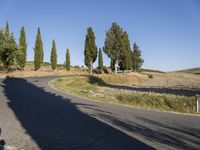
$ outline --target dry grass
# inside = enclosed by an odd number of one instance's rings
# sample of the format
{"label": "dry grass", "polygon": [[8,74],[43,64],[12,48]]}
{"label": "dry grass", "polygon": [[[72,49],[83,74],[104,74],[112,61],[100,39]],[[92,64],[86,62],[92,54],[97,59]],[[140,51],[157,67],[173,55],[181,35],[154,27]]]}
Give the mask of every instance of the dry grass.
{"label": "dry grass", "polygon": [[42,66],[39,70],[35,71],[33,68],[33,65],[28,64],[27,66],[26,64],[26,68],[22,71],[18,70],[7,72],[3,71],[5,72],[0,72],[0,78],[5,78],[6,76],[15,77],[34,77],[51,76],[58,76],[75,75],[88,75],[88,73],[86,69],[82,68],[74,68],[72,67],[70,71],[68,71],[65,69],[61,68],[61,67],[56,70],[53,71],[50,66]]}
{"label": "dry grass", "polygon": [[4,78],[8,76],[11,77],[35,77],[50,76],[58,76],[73,75],[80,75],[89,74],[86,72],[74,71],[58,70],[53,71],[51,70],[40,70],[36,71],[32,70],[27,70],[23,71],[15,71],[6,73],[4,72],[5,73],[0,73],[0,78]]}
{"label": "dry grass", "polygon": [[122,74],[124,73],[119,74],[115,74],[113,73],[111,74],[107,74],[95,75],[99,78],[102,79],[105,83],[119,85],[119,84],[122,85],[128,85],[139,84],[146,81],[148,78],[148,76],[144,74],[136,73],[130,73]]}
{"label": "dry grass", "polygon": [[31,62],[27,62],[25,69],[23,71],[17,70],[8,72],[4,71],[5,72],[1,71],[0,74],[0,78],[4,78],[8,76],[11,77],[34,77],[51,76],[58,76],[75,75],[88,75],[88,73],[86,69],[84,68],[77,68],[71,67],[71,69],[72,70],[68,71],[62,66],[58,66],[56,70],[53,71],[51,68],[52,67],[48,64],[43,64],[39,70],[35,71],[34,68],[33,63]]}
{"label": "dry grass", "polygon": [[149,86],[166,87],[170,87],[193,88],[200,88],[200,75],[198,75],[187,73],[181,73],[176,72],[172,73],[147,73],[153,75],[153,77],[151,80],[150,78],[140,84],[140,85],[145,86]]}
{"label": "dry grass", "polygon": [[196,74],[200,75],[200,68],[191,68],[193,69],[188,69],[177,71],[178,72],[187,73]]}
{"label": "dry grass", "polygon": [[[94,75],[101,79],[106,83],[108,84],[121,85],[135,85],[147,87],[162,87],[175,88],[173,87],[180,88],[200,88],[200,75],[193,74],[187,73],[177,73],[179,72],[173,73],[162,73],[148,72],[145,72],[141,73],[133,73],[119,74],[115,75],[114,73],[112,74],[110,74]],[[149,78],[149,74],[153,76],[153,78]]]}

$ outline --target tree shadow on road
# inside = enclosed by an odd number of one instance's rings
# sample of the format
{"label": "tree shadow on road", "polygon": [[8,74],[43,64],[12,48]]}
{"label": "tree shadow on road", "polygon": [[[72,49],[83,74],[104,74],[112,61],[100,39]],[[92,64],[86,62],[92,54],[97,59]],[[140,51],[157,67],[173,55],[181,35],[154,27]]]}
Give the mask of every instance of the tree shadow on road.
{"label": "tree shadow on road", "polygon": [[46,150],[53,149],[55,150],[60,149],[70,149],[86,150],[90,149],[97,150],[116,150],[149,149],[153,149],[153,148],[138,140],[100,121],[80,111],[75,104],[71,103],[71,100],[62,97],[53,93],[45,91],[45,89],[37,86],[29,81],[25,79],[15,78],[6,78],[3,82],[4,93],[9,101],[8,105],[15,115],[28,135],[34,140],[41,150],[42,149]]}
{"label": "tree shadow on road", "polygon": [[0,140],[0,150],[4,150],[5,142],[4,140]]}
{"label": "tree shadow on road", "polygon": [[2,139],[1,138],[1,133],[2,131],[0,127],[0,150],[4,150],[5,141]]}
{"label": "tree shadow on road", "polygon": [[200,94],[200,90],[196,88],[196,89],[177,88],[158,87],[144,87],[134,86],[118,85],[112,85],[105,82],[101,79],[97,77],[93,76],[88,76],[89,80],[89,83],[94,84],[96,84],[100,86],[103,86],[116,89],[130,90],[134,91],[143,92],[151,92],[156,93],[171,94],[183,96],[194,96],[196,94]]}
{"label": "tree shadow on road", "polygon": [[[135,121],[128,121],[130,120],[123,121],[116,117],[114,117],[108,114],[101,113],[97,113],[96,116],[118,127],[131,133],[133,133],[155,144],[157,143],[165,145],[167,147],[171,147],[168,149],[192,149],[196,150],[199,149],[200,141],[200,130],[195,129],[191,128],[183,128],[175,127],[155,121],[154,120],[141,117],[135,118]],[[162,148],[165,149],[167,148]]]}

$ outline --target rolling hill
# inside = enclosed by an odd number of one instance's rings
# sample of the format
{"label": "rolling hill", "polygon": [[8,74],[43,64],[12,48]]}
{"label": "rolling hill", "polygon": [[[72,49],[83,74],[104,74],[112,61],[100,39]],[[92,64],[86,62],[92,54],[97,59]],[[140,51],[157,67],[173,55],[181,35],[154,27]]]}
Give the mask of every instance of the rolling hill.
{"label": "rolling hill", "polygon": [[195,68],[182,70],[176,71],[177,72],[190,73],[200,75],[200,66],[199,68]]}

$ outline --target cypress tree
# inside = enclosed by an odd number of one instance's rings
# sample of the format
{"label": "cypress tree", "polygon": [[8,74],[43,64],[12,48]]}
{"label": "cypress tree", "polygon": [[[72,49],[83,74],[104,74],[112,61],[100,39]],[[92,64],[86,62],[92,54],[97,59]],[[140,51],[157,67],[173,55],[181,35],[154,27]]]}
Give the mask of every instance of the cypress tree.
{"label": "cypress tree", "polygon": [[0,67],[2,67],[2,59],[1,61],[2,57],[3,49],[4,38],[4,34],[2,29],[0,29]]}
{"label": "cypress tree", "polygon": [[43,50],[43,44],[40,31],[40,28],[38,28],[38,30],[35,44],[34,53],[34,66],[35,70],[36,70],[40,69],[41,65],[43,62],[43,55],[44,57]]}
{"label": "cypress tree", "polygon": [[90,26],[87,30],[87,32],[85,42],[84,57],[84,61],[85,65],[89,68],[90,72],[90,74],[92,74],[93,64],[96,60],[97,56],[97,47],[95,41],[95,36],[92,28]]}
{"label": "cypress tree", "polygon": [[130,44],[129,38],[127,32],[124,32],[122,36],[121,42],[122,44],[122,48],[120,53],[120,57],[119,64],[121,70],[130,70],[131,68],[132,63],[131,62],[131,53],[132,55]]}
{"label": "cypress tree", "polygon": [[14,35],[12,32],[10,36],[8,39],[7,38],[3,45],[3,52],[2,50],[1,60],[3,64],[6,69],[10,69],[11,65],[14,65],[16,58],[16,52],[18,49],[18,47],[15,41]]}
{"label": "cypress tree", "polygon": [[103,62],[102,51],[100,47],[99,50],[99,52],[98,59],[99,57],[98,66],[99,69],[103,69]]}
{"label": "cypress tree", "polygon": [[[1,55],[4,41],[4,34],[2,29],[0,29],[0,57]],[[0,60],[1,62],[1,57]]]}
{"label": "cypress tree", "polygon": [[2,46],[4,41],[4,34],[2,29],[0,29],[0,46]]}
{"label": "cypress tree", "polygon": [[44,60],[44,53],[43,46],[42,37],[41,40],[41,50],[40,57],[41,55],[40,59],[41,57],[40,61],[41,65],[43,64]]}
{"label": "cypress tree", "polygon": [[40,31],[40,27],[39,29],[39,33],[40,39],[40,48],[41,46],[40,50],[41,48],[40,53],[40,60],[41,66],[43,64],[44,56],[43,44],[41,35]]}
{"label": "cypress tree", "polygon": [[106,53],[109,58],[111,58],[111,69],[116,71],[114,72],[117,73],[116,66],[119,62],[120,58],[120,54],[122,47],[122,41],[123,29],[116,23],[112,23],[112,26],[111,27],[106,33],[105,45],[103,49],[105,53]]}
{"label": "cypress tree", "polygon": [[10,33],[8,20],[6,23],[5,36],[4,34],[5,42],[8,42],[10,38]]}
{"label": "cypress tree", "polygon": [[24,69],[26,63],[27,49],[26,36],[24,27],[22,27],[20,31],[20,35],[19,46],[19,52],[18,56],[17,60],[18,58],[18,63],[21,69]]}
{"label": "cypress tree", "polygon": [[66,70],[69,71],[70,69],[70,53],[68,48],[67,47],[66,54]]}
{"label": "cypress tree", "polygon": [[56,69],[57,65],[57,53],[55,41],[54,39],[52,43],[51,56],[50,60],[51,62],[51,67],[54,71]]}
{"label": "cypress tree", "polygon": [[133,52],[132,56],[133,54],[132,59],[133,59],[132,62],[133,69],[136,71],[140,68],[141,68],[141,67],[144,62],[144,61],[141,57],[141,52],[139,48],[135,42],[133,48]]}
{"label": "cypress tree", "polygon": [[16,53],[18,49],[18,47],[15,40],[14,35],[12,32],[10,35],[8,20],[6,23],[6,29],[4,34],[2,30],[0,32],[0,56],[1,62],[6,69],[10,69],[11,65],[14,65],[16,60]]}
{"label": "cypress tree", "polygon": [[[4,34],[2,29],[0,29],[0,55],[1,57],[2,48],[4,41]],[[1,62],[1,58],[0,60]]]}

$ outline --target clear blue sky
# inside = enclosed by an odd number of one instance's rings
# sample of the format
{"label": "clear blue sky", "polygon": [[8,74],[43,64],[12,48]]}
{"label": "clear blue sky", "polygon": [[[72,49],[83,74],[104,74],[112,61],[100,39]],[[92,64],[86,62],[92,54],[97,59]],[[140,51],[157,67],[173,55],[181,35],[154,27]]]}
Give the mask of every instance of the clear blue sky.
{"label": "clear blue sky", "polygon": [[[41,28],[45,54],[45,61],[49,61],[52,39],[55,39],[57,47],[59,63],[64,63],[66,48],[69,48],[71,53],[71,61],[72,65],[83,65],[83,53],[86,30],[89,26],[93,27],[95,33],[97,47],[104,47],[105,31],[111,26],[112,22],[116,22],[128,32],[132,47],[133,43],[137,42],[142,51],[145,62],[143,66],[145,68],[157,69],[167,71],[195,67],[200,67],[200,0],[70,0],[18,0],[0,0],[0,27],[5,27],[6,21],[9,20],[10,29],[15,35],[17,42],[19,38],[19,32],[22,25],[24,25],[26,30],[28,46],[28,60],[33,60],[34,55],[33,51],[37,30],[37,26]],[[110,65],[110,61],[105,54],[104,57],[104,61],[106,65]]]}

